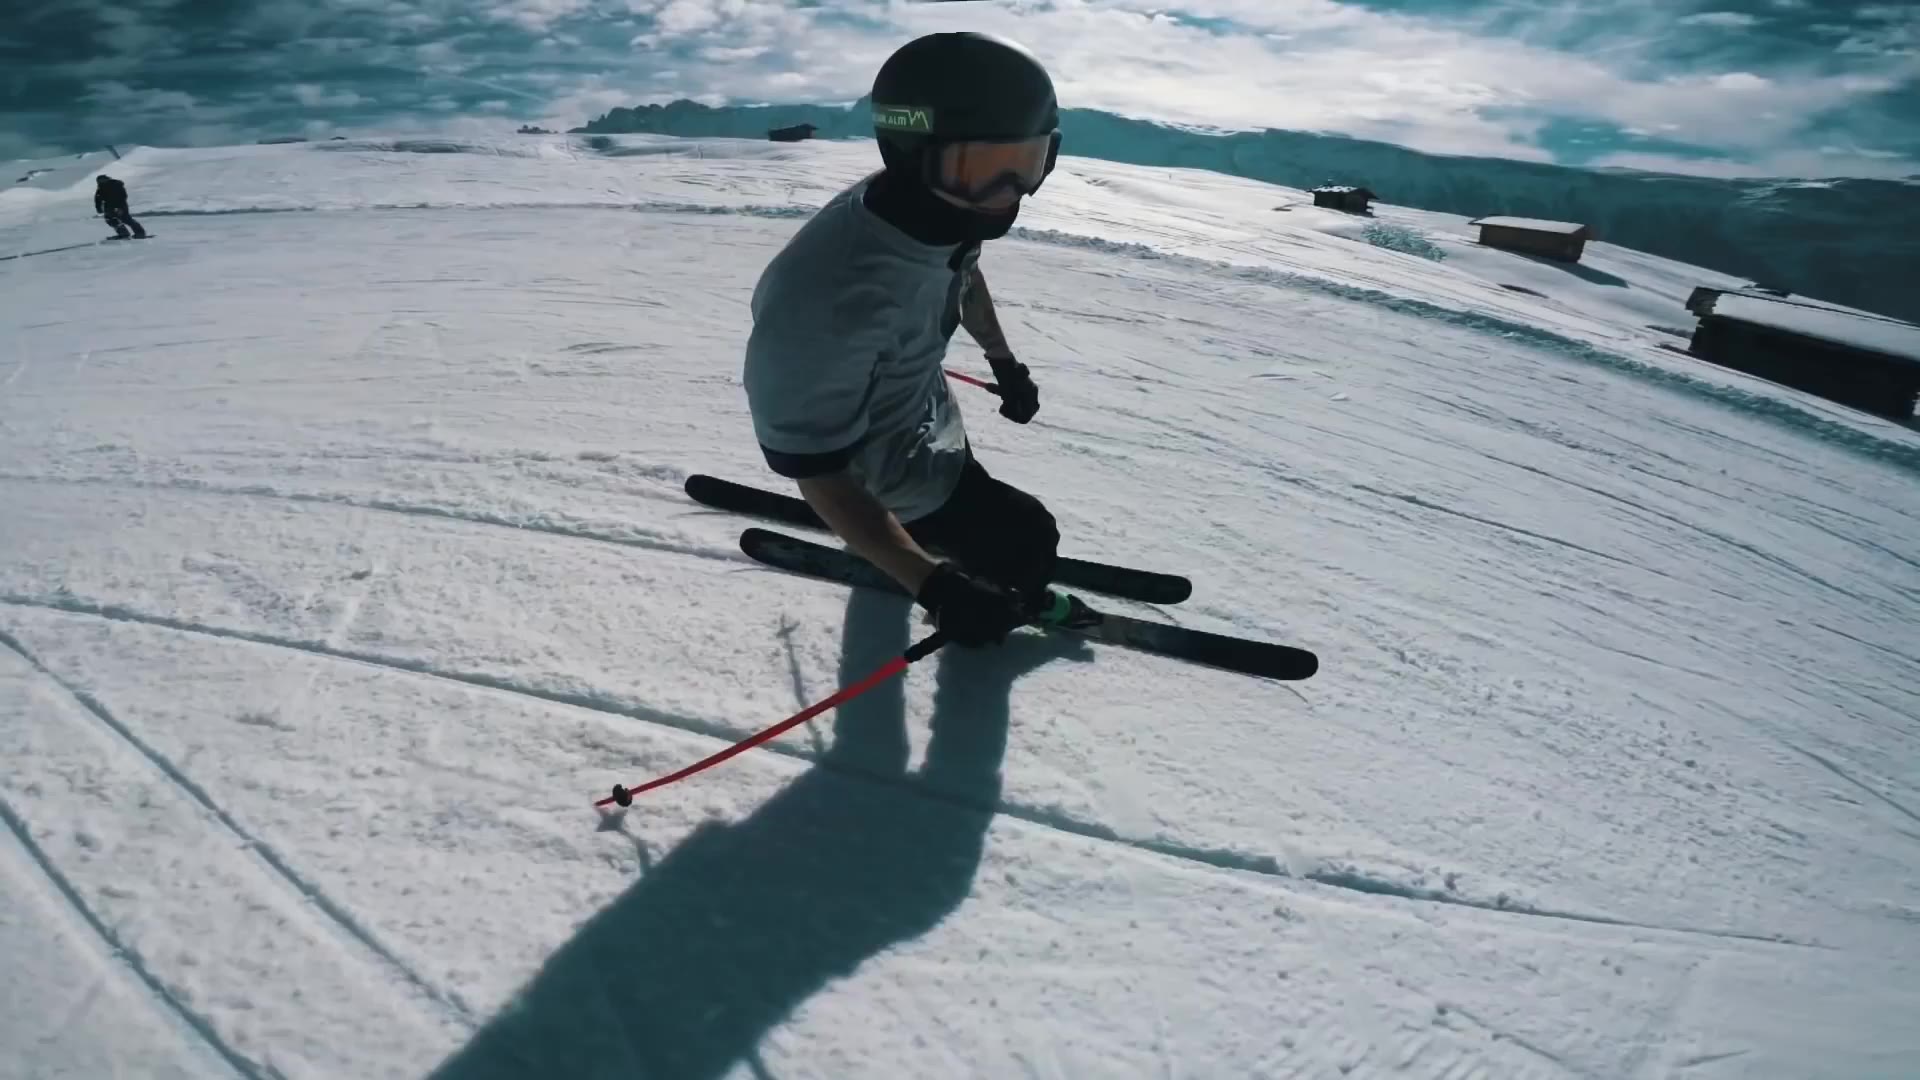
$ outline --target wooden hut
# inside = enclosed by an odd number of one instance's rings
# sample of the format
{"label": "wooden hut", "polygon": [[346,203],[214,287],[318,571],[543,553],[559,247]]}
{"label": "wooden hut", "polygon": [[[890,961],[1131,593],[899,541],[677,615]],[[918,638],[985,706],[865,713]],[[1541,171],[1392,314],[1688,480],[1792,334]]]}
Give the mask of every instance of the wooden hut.
{"label": "wooden hut", "polygon": [[1583,254],[1585,242],[1592,237],[1592,229],[1585,224],[1516,217],[1495,216],[1477,219],[1469,223],[1480,228],[1479,242],[1483,245],[1570,262],[1578,262]]}
{"label": "wooden hut", "polygon": [[1328,185],[1311,189],[1315,206],[1330,208],[1352,213],[1370,213],[1370,202],[1377,201],[1378,196],[1366,187],[1344,185]]}
{"label": "wooden hut", "polygon": [[796,142],[810,139],[817,130],[815,125],[808,123],[802,123],[792,126],[774,129],[768,131],[768,137],[771,141],[786,142]]}
{"label": "wooden hut", "polygon": [[1689,355],[1787,385],[1897,421],[1912,418],[1920,391],[1920,326],[1864,311],[1755,288],[1729,291],[1702,287],[1694,290],[1686,305],[1699,319],[1688,348]]}

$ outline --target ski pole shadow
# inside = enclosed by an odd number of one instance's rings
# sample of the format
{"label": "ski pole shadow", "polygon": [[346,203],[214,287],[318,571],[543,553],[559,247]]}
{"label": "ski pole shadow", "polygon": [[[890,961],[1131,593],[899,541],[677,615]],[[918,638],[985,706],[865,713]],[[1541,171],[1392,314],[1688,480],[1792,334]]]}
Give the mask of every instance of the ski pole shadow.
{"label": "ski pole shadow", "polygon": [[[500,1012],[431,1074],[434,1080],[602,1077],[717,1080],[742,1062],[755,1062],[759,1041],[812,995],[890,947],[925,934],[958,908],[970,892],[999,793],[1015,678],[1053,658],[1092,655],[1085,642],[1018,633],[997,650],[942,649],[925,764],[911,774],[903,679],[892,679],[838,709],[832,745],[826,756],[742,820],[703,824],[574,933]],[[857,588],[851,591],[843,639],[841,685],[855,681],[906,649],[912,627],[907,600]]]}

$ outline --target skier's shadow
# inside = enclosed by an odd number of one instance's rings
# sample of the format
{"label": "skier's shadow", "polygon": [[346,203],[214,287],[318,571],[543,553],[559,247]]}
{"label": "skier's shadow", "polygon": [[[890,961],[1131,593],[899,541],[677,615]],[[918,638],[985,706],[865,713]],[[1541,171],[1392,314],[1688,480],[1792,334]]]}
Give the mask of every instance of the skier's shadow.
{"label": "skier's shadow", "polygon": [[[1010,686],[1019,675],[1055,657],[1088,658],[1086,643],[1018,632],[997,650],[941,650],[929,745],[921,768],[910,774],[902,679],[892,679],[838,709],[828,755],[741,821],[702,825],[565,943],[506,1007],[433,1074],[435,1080],[582,1079],[716,1080],[741,1061],[755,1062],[759,1039],[831,980],[851,975],[863,962],[934,927],[968,896],[1000,789],[1000,770],[1008,737]],[[906,649],[910,627],[905,600],[858,588],[851,593],[843,642],[841,685],[857,680]]]}

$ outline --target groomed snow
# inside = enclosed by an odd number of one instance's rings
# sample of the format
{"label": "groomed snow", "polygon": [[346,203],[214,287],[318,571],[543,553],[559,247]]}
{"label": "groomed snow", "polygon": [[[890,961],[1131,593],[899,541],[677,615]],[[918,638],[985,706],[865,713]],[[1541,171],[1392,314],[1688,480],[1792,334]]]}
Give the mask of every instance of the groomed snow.
{"label": "groomed snow", "polygon": [[[1313,208],[1306,193],[1212,175],[1070,159],[983,262],[1012,341],[1041,384],[1040,418],[1017,428],[961,386],[982,461],[1053,507],[1070,553],[1190,574],[1195,597],[1147,616],[1314,648],[1320,674],[1288,685],[1024,633],[1000,651],[947,650],[857,703],[606,819],[591,800],[695,760],[868,673],[925,629],[900,602],[766,571],[736,552],[741,520],[690,505],[679,486],[694,471],[778,487],[754,446],[738,375],[752,280],[815,204],[869,167],[870,146],[623,137],[605,154],[570,139],[135,150],[104,168],[127,182],[152,241],[96,243],[90,161],[14,163],[55,170],[1,196],[0,268],[0,958],[0,1076],[363,1077],[1910,1077],[1920,1065],[1920,633],[1920,434],[1670,352],[1690,288],[1742,283],[1598,242],[1576,268],[1477,247],[1465,219],[1382,206],[1371,220]],[[950,366],[985,373],[963,339]]]}

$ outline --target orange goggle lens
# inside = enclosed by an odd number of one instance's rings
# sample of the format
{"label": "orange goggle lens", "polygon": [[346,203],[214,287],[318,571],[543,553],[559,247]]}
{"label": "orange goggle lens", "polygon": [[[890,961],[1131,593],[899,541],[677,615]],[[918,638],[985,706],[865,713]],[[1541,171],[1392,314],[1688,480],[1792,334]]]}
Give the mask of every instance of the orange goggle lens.
{"label": "orange goggle lens", "polygon": [[962,199],[976,201],[988,198],[1002,188],[1010,187],[1022,194],[1033,194],[1050,172],[1056,159],[1059,137],[1057,132],[1016,141],[971,141],[954,143],[939,147],[936,181],[943,190]]}

